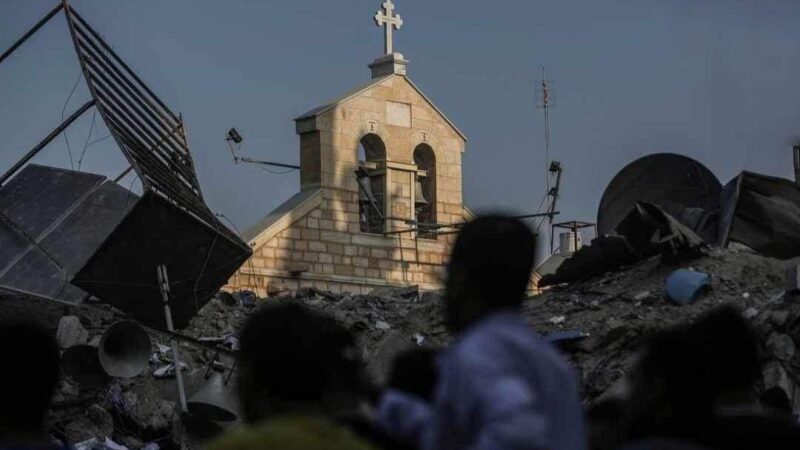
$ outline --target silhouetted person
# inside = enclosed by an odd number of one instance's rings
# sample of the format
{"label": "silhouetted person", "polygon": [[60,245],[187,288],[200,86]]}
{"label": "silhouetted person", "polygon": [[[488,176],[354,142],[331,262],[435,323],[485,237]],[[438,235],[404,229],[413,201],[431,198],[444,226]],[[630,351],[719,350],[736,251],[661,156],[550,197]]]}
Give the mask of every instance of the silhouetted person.
{"label": "silhouetted person", "polygon": [[582,449],[586,448],[583,416],[576,379],[572,369],[553,347],[541,340],[527,324],[519,310],[531,276],[537,238],[526,225],[518,220],[502,216],[484,216],[464,225],[455,242],[448,270],[445,312],[449,327],[458,335],[453,345],[442,354],[432,424],[426,448],[440,450],[477,449],[529,449],[552,450]]}
{"label": "silhouetted person", "polygon": [[44,425],[45,414],[50,405],[59,376],[60,357],[54,335],[37,324],[6,321],[0,321],[0,356],[3,362],[0,372],[0,448],[7,449],[44,448],[54,447]]}
{"label": "silhouetted person", "polygon": [[392,363],[387,384],[388,388],[410,394],[429,402],[433,400],[434,393],[438,377],[438,371],[436,360],[439,350],[431,348],[416,348],[399,353]]}
{"label": "silhouetted person", "polygon": [[211,450],[256,449],[306,450],[329,449],[369,449],[373,447],[335,419],[338,415],[357,410],[362,379],[360,358],[352,335],[332,318],[308,310],[298,304],[282,302],[260,308],[249,318],[240,334],[239,372],[237,389],[247,427],[230,433],[210,446]]}
{"label": "silhouetted person", "polygon": [[394,359],[386,388],[382,394],[377,406],[376,418],[380,427],[393,437],[405,443],[411,447],[418,448],[423,441],[423,435],[427,431],[431,420],[433,396],[438,377],[436,363],[437,350],[426,348],[420,348],[402,352]]}
{"label": "silhouetted person", "polygon": [[700,447],[696,437],[704,431],[708,431],[714,411],[714,397],[713,388],[709,386],[710,374],[703,359],[703,353],[685,327],[677,327],[659,333],[649,338],[630,376],[631,388],[626,415],[628,419],[629,439],[632,443],[625,449],[688,449]]}
{"label": "silhouetted person", "polygon": [[[724,307],[710,312],[691,325],[677,327],[664,332],[652,339],[646,347],[644,355],[634,371],[630,417],[634,418],[631,427],[633,437],[651,441],[655,438],[684,442],[688,449],[690,445],[719,449],[743,449],[762,448],[779,449],[800,448],[800,429],[787,418],[773,416],[759,406],[754,386],[760,373],[757,337],[736,308]],[[651,443],[645,446],[640,444],[629,448],[677,448],[656,446]]]}

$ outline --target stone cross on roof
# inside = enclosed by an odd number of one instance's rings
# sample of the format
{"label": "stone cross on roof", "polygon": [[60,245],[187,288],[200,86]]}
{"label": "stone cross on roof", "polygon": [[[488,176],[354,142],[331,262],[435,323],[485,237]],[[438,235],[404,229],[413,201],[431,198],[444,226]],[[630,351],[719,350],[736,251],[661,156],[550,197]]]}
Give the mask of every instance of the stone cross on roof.
{"label": "stone cross on roof", "polygon": [[385,12],[379,9],[374,18],[378,26],[381,26],[385,28],[385,54],[389,55],[393,53],[393,29],[395,28],[399,30],[403,25],[403,21],[400,15],[395,15],[394,10],[395,6],[391,0],[385,0],[382,5]]}

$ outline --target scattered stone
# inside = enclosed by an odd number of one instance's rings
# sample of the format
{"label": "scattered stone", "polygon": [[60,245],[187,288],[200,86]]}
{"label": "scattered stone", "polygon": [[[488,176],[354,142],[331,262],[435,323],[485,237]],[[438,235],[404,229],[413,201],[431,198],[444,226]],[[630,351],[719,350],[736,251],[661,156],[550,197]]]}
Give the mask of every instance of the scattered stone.
{"label": "scattered stone", "polygon": [[88,345],[94,347],[99,347],[100,343],[102,339],[102,335],[96,335],[88,341]]}
{"label": "scattered stone", "polygon": [[239,300],[230,293],[223,291],[221,291],[216,294],[216,298],[221,301],[224,305],[233,307],[239,305]]}
{"label": "scattered stone", "polygon": [[416,286],[402,287],[383,287],[374,289],[369,295],[373,297],[378,297],[401,298],[410,300],[418,297],[419,293],[419,287],[415,285]]}
{"label": "scattered stone", "polygon": [[440,304],[443,300],[443,296],[441,293],[433,291],[427,291],[422,293],[420,297],[420,301],[424,303],[429,303]]}
{"label": "scattered stone", "polygon": [[88,408],[84,414],[77,417],[65,427],[64,432],[67,439],[70,443],[80,443],[94,438],[103,441],[114,433],[114,424],[113,419],[109,413],[99,405],[95,404]]}
{"label": "scattered stone", "polygon": [[87,342],[89,335],[88,331],[82,325],[79,318],[75,316],[64,316],[59,322],[56,334],[56,339],[60,348],[65,349],[75,345],[84,344]]}
{"label": "scattered stone", "polygon": [[642,302],[647,299],[651,297],[651,295],[650,291],[643,291],[633,297],[634,300],[637,301]]}
{"label": "scattered stone", "polygon": [[391,325],[388,323],[384,321],[378,320],[375,325],[378,330],[381,330],[386,331],[391,329]]}
{"label": "scattered stone", "polygon": [[124,402],[127,408],[127,416],[142,430],[153,433],[164,432],[168,432],[171,426],[170,421],[174,412],[174,403],[161,400],[159,393],[151,384],[148,383],[135,386],[132,390],[128,391],[123,394]]}
{"label": "scattered stone", "polygon": [[747,320],[751,320],[759,315],[759,310],[755,308],[751,307],[747,309],[742,313],[742,314],[745,319]]}
{"label": "scattered stone", "polygon": [[789,311],[783,310],[775,311],[771,312],[769,317],[770,321],[775,327],[780,329],[785,326],[789,318]]}
{"label": "scattered stone", "polygon": [[774,333],[769,336],[766,345],[768,352],[776,358],[782,361],[790,361],[795,353],[795,344],[791,337],[785,334]]}
{"label": "scattered stone", "polygon": [[750,297],[750,293],[749,292],[746,292],[742,293],[742,298],[747,299],[751,298]]}
{"label": "scattered stone", "polygon": [[779,362],[775,360],[771,360],[765,365],[762,374],[763,374],[764,390],[779,389],[790,399],[794,398],[794,386],[787,372]]}
{"label": "scattered stone", "polygon": [[565,323],[567,317],[563,316],[555,316],[548,319],[548,322],[554,325],[557,325]]}
{"label": "scattered stone", "polygon": [[316,293],[314,289],[309,287],[305,287],[298,289],[295,293],[294,297],[297,299],[309,299],[315,297]]}

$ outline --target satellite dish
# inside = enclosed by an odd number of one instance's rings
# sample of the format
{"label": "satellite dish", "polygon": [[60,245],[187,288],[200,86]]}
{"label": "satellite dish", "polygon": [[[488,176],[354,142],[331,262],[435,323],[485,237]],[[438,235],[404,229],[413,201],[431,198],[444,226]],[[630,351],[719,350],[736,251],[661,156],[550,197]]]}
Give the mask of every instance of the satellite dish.
{"label": "satellite dish", "polygon": [[717,223],[720,207],[721,183],[707,167],[691,158],[681,155],[669,153],[656,153],[638,159],[624,167],[611,181],[603,194],[598,211],[598,234],[605,235],[614,234],[616,228],[638,201],[655,204],[710,242],[716,241]]}

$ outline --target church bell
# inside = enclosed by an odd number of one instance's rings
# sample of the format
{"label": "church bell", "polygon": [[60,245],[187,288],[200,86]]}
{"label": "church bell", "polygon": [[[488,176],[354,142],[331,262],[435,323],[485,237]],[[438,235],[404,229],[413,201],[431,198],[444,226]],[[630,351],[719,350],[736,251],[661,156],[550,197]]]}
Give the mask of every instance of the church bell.
{"label": "church bell", "polygon": [[358,184],[360,185],[359,190],[359,202],[369,203],[373,197],[371,189],[371,185],[369,176],[359,176],[357,179]]}
{"label": "church bell", "polygon": [[210,420],[220,422],[231,422],[236,420],[237,416],[234,409],[229,400],[229,395],[223,375],[217,372],[213,372],[211,376],[201,388],[188,400],[187,405],[189,412],[194,415]]}
{"label": "church bell", "polygon": [[418,208],[426,206],[430,203],[428,201],[424,195],[424,191],[421,180],[417,178],[415,189],[415,206]]}

